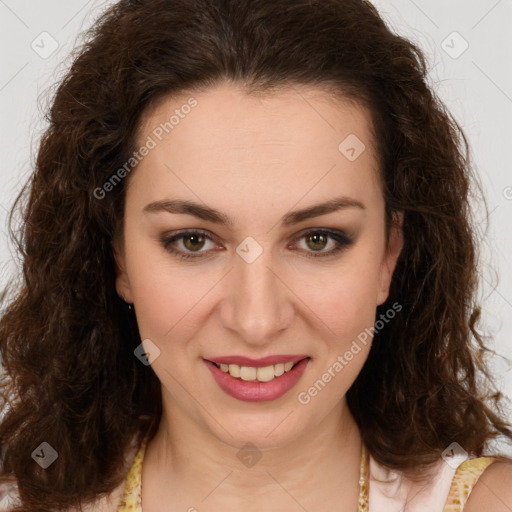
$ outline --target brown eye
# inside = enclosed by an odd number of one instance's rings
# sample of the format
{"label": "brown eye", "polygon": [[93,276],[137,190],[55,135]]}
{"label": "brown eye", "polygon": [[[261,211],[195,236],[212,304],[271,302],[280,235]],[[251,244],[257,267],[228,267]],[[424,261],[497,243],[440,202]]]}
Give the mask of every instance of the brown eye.
{"label": "brown eye", "polygon": [[320,233],[313,232],[305,237],[306,241],[309,247],[315,251],[324,249],[326,247],[329,237],[324,234]]}
{"label": "brown eye", "polygon": [[188,250],[195,251],[202,249],[204,245],[205,241],[205,237],[200,234],[192,234],[183,236],[182,241],[183,239],[183,244]]}
{"label": "brown eye", "polygon": [[302,242],[296,246],[308,257],[327,257],[336,255],[353,244],[352,238],[342,231],[336,230],[330,230],[321,229],[317,230],[311,230],[302,234],[298,239]]}
{"label": "brown eye", "polygon": [[[163,236],[160,241],[164,249],[181,259],[203,258],[207,257],[208,249],[213,249],[214,245],[214,240],[207,232],[195,231],[183,231],[174,235],[169,237]],[[209,242],[210,247],[207,246]]]}

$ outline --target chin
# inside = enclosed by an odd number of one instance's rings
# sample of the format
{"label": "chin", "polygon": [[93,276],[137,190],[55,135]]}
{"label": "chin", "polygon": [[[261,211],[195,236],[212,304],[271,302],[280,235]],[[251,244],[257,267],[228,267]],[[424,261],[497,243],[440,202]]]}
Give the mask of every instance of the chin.
{"label": "chin", "polygon": [[[256,412],[252,414],[244,414],[239,412],[233,415],[233,421],[229,421],[224,417],[225,421],[222,422],[222,427],[216,423],[212,424],[209,420],[211,430],[217,438],[224,443],[237,449],[240,449],[249,444],[261,450],[280,448],[294,441],[300,436],[305,425],[304,421],[300,420],[290,411],[283,410],[270,414],[264,414],[260,412]],[[296,427],[300,425],[301,427],[300,432]]]}

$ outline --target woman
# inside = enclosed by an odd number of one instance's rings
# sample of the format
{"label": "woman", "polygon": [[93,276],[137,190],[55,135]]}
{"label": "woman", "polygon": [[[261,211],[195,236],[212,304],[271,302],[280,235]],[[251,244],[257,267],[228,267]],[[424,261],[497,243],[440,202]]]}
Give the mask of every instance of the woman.
{"label": "woman", "polygon": [[20,249],[24,259],[24,281],[1,322],[5,411],[0,427],[4,476],[16,479],[18,493],[11,510],[200,510],[466,510],[511,510],[512,460],[487,448],[494,438],[512,440],[512,426],[506,421],[483,357],[488,352],[477,329],[475,234],[468,202],[473,177],[463,133],[427,85],[423,54],[408,41],[390,32],[371,4],[360,0],[138,0],[121,0],[98,21],[56,93],[28,192]]}

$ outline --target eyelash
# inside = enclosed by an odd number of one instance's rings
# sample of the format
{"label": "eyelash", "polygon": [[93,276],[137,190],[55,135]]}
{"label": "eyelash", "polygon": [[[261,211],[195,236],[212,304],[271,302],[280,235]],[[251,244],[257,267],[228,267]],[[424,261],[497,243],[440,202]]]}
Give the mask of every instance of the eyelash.
{"label": "eyelash", "polygon": [[[306,251],[311,258],[327,257],[338,253],[347,247],[353,244],[353,240],[342,231],[335,231],[323,229],[316,229],[305,232],[295,240],[299,240],[311,234],[320,234],[332,239],[339,244],[335,248],[325,252]],[[187,231],[182,231],[170,237],[161,236],[161,241],[163,248],[180,259],[188,260],[204,258],[203,254],[208,251],[184,252],[174,249],[171,244],[176,241],[191,235],[199,234],[211,241],[216,241],[207,232],[200,230],[191,230]]]}

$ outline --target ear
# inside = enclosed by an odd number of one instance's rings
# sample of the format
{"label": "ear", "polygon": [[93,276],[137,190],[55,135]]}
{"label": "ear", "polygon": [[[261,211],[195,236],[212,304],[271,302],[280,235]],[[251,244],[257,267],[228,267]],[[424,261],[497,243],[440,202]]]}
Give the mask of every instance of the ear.
{"label": "ear", "polygon": [[128,276],[126,270],[126,265],[125,254],[122,242],[118,239],[114,239],[111,243],[112,250],[114,258],[116,270],[116,290],[119,297],[129,304],[133,303],[133,300],[131,288]]}
{"label": "ear", "polygon": [[399,256],[403,246],[403,211],[398,212],[394,212],[391,226],[390,233],[385,255],[382,263],[380,277],[379,290],[377,300],[377,304],[380,305],[386,301],[389,295],[390,286],[394,270]]}

